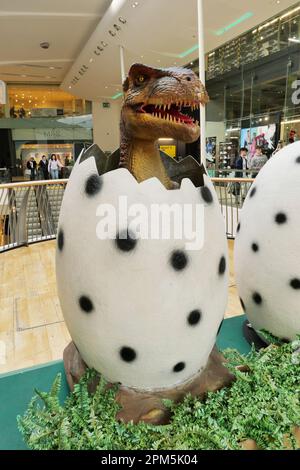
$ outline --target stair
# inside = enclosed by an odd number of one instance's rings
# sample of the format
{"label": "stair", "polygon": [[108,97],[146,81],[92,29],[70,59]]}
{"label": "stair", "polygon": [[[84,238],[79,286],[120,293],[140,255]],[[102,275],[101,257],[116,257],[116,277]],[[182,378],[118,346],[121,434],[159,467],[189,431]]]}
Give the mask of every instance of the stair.
{"label": "stair", "polygon": [[47,192],[48,200],[51,212],[52,219],[54,231],[53,236],[57,233],[58,222],[60,210],[64,193],[64,186],[62,185],[55,185],[53,186],[48,186],[47,188]]}
{"label": "stair", "polygon": [[[35,191],[32,187],[29,194],[27,209],[26,222],[28,238],[28,242],[31,242],[41,238],[42,236],[42,230],[38,208],[37,203]],[[21,188],[15,191],[15,202],[17,214],[19,213],[20,207],[25,194],[28,188]]]}

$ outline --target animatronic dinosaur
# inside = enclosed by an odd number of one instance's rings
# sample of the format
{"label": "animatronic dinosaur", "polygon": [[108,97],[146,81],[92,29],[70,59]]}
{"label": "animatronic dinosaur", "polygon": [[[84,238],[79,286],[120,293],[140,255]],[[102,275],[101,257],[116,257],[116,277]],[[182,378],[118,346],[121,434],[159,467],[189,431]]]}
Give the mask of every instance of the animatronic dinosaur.
{"label": "animatronic dinosaur", "polygon": [[188,69],[176,68],[161,70],[151,68],[138,64],[132,66],[123,87],[125,94],[125,98],[121,116],[121,165],[129,170],[136,178],[140,182],[152,177],[156,177],[164,184],[167,189],[172,189],[174,186],[162,162],[157,143],[158,138],[173,138],[188,143],[196,141],[200,136],[199,122],[185,113],[199,109],[200,104],[204,104],[208,102],[207,92],[194,72]]}
{"label": "animatronic dinosaur", "polygon": [[187,143],[191,143],[197,140],[200,134],[199,122],[195,118],[195,113],[201,105],[205,105],[209,100],[206,90],[194,72],[189,69],[176,67],[167,69],[156,69],[140,64],[133,64],[130,69],[128,77],[123,84],[124,94],[124,103],[122,108],[120,125],[121,141],[120,149],[108,157],[95,144],[81,156],[81,163],[92,155],[95,157],[99,175],[120,167],[128,169],[135,177],[139,183],[151,177],[157,177],[167,189],[177,188],[181,180],[188,177],[198,187],[203,185],[203,175],[205,171],[193,157],[187,157],[180,164],[159,150],[158,139],[163,137],[172,138]]}
{"label": "animatronic dinosaur", "polygon": [[[158,138],[165,137],[192,143],[199,138],[200,131],[197,119],[186,114],[196,110],[208,101],[207,93],[196,75],[190,70],[179,68],[160,70],[137,64],[132,66],[124,85],[124,102],[121,114],[121,148],[108,158],[95,144],[83,152],[76,163],[65,192],[60,214],[56,262],[59,296],[63,313],[73,341],[63,352],[67,378],[71,388],[80,379],[87,366],[95,368],[111,383],[120,383],[117,402],[123,407],[117,415],[120,420],[137,422],[141,420],[155,424],[166,423],[170,417],[162,399],[182,400],[187,393],[200,396],[229,384],[234,378],[223,364],[224,360],[214,346],[227,303],[228,276],[227,245],[223,218],[213,186],[202,167],[191,156],[178,163],[158,150]],[[177,203],[179,207],[203,205],[205,223],[201,222],[204,242],[203,248],[186,252],[186,239],[133,239],[129,222],[125,220],[125,226],[115,226],[112,230],[113,237],[97,239],[96,234],[98,209],[109,203],[116,209],[119,197],[125,195],[130,203],[141,203],[147,208],[154,204],[167,205]],[[116,289],[122,278],[122,290]],[[129,236],[124,238],[120,236],[123,232]]]}

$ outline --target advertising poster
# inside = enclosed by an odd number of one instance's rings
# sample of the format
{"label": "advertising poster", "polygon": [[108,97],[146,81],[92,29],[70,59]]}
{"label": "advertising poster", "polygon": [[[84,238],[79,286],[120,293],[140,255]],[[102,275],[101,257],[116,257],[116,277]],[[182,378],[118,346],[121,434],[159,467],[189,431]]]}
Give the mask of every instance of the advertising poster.
{"label": "advertising poster", "polygon": [[275,150],[276,146],[276,124],[271,124],[267,126],[262,126],[242,129],[241,134],[240,147],[246,147],[248,150],[249,156],[253,158],[257,146],[263,147],[264,153],[269,154]]}

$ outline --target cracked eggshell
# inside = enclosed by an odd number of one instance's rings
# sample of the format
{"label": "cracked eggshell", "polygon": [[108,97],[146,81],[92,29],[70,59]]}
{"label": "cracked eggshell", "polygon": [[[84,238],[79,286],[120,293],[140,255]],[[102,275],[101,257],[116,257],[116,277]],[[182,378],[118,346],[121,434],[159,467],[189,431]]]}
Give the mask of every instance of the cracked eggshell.
{"label": "cracked eggshell", "polygon": [[248,194],[241,215],[240,224],[235,243],[235,263],[237,283],[242,304],[251,323],[256,330],[266,330],[275,336],[283,339],[292,340],[300,333],[300,141],[286,147],[273,156],[260,172]]}
{"label": "cracked eggshell", "polygon": [[[204,368],[214,344],[227,305],[228,270],[227,243],[223,219],[216,194],[209,178],[204,175],[205,187],[197,189],[189,180],[184,180],[179,190],[167,191],[155,177],[139,184],[127,170],[120,169],[98,176],[95,160],[92,156],[81,163],[77,162],[73,170],[64,195],[59,221],[56,263],[58,293],[64,317],[71,336],[87,365],[99,371],[108,381],[121,383],[125,386],[141,390],[156,390],[170,388],[187,381]],[[178,204],[180,208],[185,204],[204,207],[204,221],[199,228],[204,230],[204,246],[199,250],[186,250],[187,239],[141,239],[117,242],[113,239],[99,239],[96,234],[100,219],[99,214],[106,204],[117,209],[120,197],[125,198],[129,208],[133,204],[141,204],[149,210],[153,204]],[[120,221],[115,228],[110,228],[110,235],[115,236],[127,228],[125,221]]]}

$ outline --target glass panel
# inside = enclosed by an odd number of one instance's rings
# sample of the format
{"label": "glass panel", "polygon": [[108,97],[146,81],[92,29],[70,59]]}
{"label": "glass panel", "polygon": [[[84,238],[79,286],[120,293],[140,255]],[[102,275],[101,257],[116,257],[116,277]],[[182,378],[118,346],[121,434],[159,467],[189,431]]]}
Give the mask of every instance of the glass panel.
{"label": "glass panel", "polygon": [[69,93],[63,91],[57,86],[27,85],[9,85],[8,88],[10,112],[10,117],[16,119],[57,116],[62,115],[71,115],[75,114],[79,115],[85,113],[85,105],[84,100],[78,99]]}

